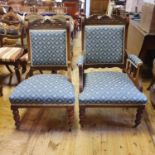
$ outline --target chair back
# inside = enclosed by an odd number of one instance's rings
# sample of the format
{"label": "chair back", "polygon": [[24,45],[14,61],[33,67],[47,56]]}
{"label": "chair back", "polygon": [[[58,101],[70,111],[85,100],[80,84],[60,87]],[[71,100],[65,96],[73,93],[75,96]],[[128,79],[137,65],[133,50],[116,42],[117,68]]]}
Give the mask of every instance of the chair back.
{"label": "chair back", "polygon": [[108,17],[104,17],[100,16],[95,19],[86,19],[84,24],[83,27],[83,31],[82,42],[83,50],[85,57],[85,65],[95,65],[103,67],[101,66],[103,65],[108,67],[111,66],[118,66],[123,67],[125,64],[125,26],[124,24],[119,22],[117,23],[113,21]]}
{"label": "chair back", "polygon": [[58,69],[67,69],[70,57],[69,54],[69,32],[68,25],[65,23],[60,23],[56,22],[54,23],[48,20],[47,21],[39,20],[29,24],[28,33],[28,43],[30,55],[29,55],[32,69],[33,68],[40,69],[53,69],[51,68]]}

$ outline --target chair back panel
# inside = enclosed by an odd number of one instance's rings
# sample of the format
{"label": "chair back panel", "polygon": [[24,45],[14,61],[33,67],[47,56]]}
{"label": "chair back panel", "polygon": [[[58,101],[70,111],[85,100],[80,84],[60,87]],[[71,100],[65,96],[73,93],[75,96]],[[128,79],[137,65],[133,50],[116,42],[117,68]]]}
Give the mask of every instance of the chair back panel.
{"label": "chair back panel", "polygon": [[33,67],[36,66],[67,66],[67,49],[66,45],[67,33],[65,29],[53,30],[38,30],[32,29],[29,31],[30,39],[31,58],[31,64]]}
{"label": "chair back panel", "polygon": [[84,53],[86,57],[86,64],[123,64],[124,62],[124,48],[125,30],[125,26],[123,25],[86,25],[84,31]]}

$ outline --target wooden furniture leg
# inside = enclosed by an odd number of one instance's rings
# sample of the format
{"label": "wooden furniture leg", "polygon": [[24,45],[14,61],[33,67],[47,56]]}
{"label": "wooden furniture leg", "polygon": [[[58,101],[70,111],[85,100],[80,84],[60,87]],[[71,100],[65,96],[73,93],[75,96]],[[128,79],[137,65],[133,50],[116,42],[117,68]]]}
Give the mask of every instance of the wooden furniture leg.
{"label": "wooden furniture leg", "polygon": [[137,127],[141,122],[142,115],[145,108],[145,106],[140,106],[142,107],[138,107],[136,117],[135,123],[134,127]]}
{"label": "wooden furniture leg", "polygon": [[13,73],[10,67],[8,66],[10,65],[5,64],[7,65],[5,65],[8,70],[11,74]]}
{"label": "wooden furniture leg", "polygon": [[74,118],[74,107],[72,105],[71,107],[67,107],[68,123],[69,129],[70,132],[72,129]]}
{"label": "wooden furniture leg", "polygon": [[21,77],[19,69],[19,64],[15,64],[15,69],[14,67],[17,78],[19,84],[21,81]]}
{"label": "wooden furniture leg", "polygon": [[79,112],[80,124],[82,128],[84,127],[85,119],[85,107],[80,107]]}
{"label": "wooden furniture leg", "polygon": [[17,107],[11,106],[11,108],[15,122],[16,129],[19,129],[20,125],[20,117],[19,112]]}

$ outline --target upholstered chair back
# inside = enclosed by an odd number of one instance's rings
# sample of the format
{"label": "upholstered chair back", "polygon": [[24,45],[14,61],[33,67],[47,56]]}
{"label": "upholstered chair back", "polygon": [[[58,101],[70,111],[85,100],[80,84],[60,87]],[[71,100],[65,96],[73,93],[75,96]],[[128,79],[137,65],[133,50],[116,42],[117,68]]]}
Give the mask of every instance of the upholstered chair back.
{"label": "upholstered chair back", "polygon": [[125,27],[122,25],[86,25],[84,31],[84,45],[85,63],[88,64],[123,64],[124,58],[124,51]]}
{"label": "upholstered chair back", "polygon": [[34,66],[67,66],[67,55],[66,42],[67,34],[66,29],[62,29],[56,30],[52,29],[46,30],[35,30],[33,29],[29,31],[30,44],[31,54],[31,65]]}

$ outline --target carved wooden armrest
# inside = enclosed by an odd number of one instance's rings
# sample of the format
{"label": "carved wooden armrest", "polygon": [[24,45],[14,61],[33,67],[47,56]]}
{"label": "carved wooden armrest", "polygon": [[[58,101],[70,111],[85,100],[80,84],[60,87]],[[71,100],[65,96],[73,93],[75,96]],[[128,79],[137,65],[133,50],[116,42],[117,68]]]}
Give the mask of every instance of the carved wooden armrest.
{"label": "carved wooden armrest", "polygon": [[133,55],[129,55],[127,60],[126,63],[126,71],[129,76],[138,88],[138,89],[142,91],[142,84],[141,80],[140,75],[141,68],[143,64],[142,60],[137,57],[138,56],[131,54]]}
{"label": "carved wooden armrest", "polygon": [[84,67],[85,57],[84,56],[80,56],[78,60],[78,63],[77,64],[79,68],[79,92],[82,92],[83,91],[84,79],[84,72],[83,65]]}

